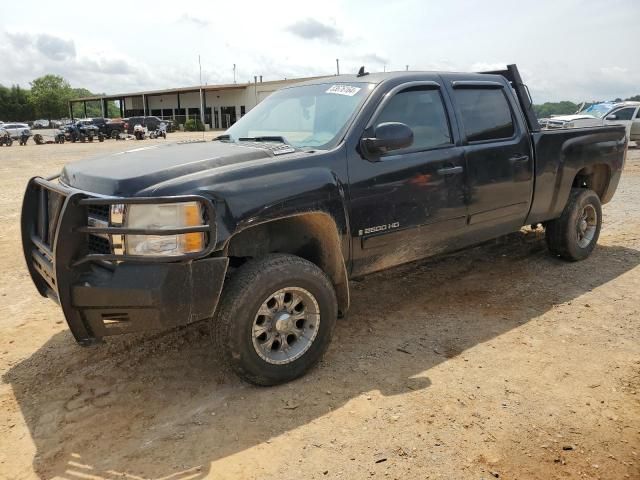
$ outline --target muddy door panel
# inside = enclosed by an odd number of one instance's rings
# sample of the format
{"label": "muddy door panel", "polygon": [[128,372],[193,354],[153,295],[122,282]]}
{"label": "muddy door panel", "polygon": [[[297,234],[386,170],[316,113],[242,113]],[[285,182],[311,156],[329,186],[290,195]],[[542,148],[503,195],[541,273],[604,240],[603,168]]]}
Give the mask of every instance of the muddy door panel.
{"label": "muddy door panel", "polygon": [[458,110],[466,145],[465,149],[469,202],[469,234],[477,232],[479,241],[506,233],[519,228],[526,218],[531,202],[533,183],[533,157],[529,136],[512,94],[502,84],[463,82],[453,82],[453,97]]}
{"label": "muddy door panel", "polygon": [[373,163],[354,157],[353,162],[361,162],[357,169],[357,178],[351,178],[351,208],[352,230],[354,236],[353,249],[353,273],[356,275],[385,268],[426,256],[441,250],[447,239],[459,233],[466,225],[466,209],[464,197],[465,177],[462,148],[453,147],[431,151],[392,155],[381,162]]}

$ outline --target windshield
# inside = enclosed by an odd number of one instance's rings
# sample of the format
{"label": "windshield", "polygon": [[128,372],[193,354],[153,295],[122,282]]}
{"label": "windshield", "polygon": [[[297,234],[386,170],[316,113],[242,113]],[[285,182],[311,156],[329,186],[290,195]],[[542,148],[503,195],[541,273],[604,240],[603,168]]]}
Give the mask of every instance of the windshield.
{"label": "windshield", "polygon": [[614,104],[604,103],[602,104],[594,104],[579,112],[581,114],[591,115],[597,118],[602,118],[610,111]]}
{"label": "windshield", "polygon": [[246,140],[283,141],[297,148],[327,148],[336,141],[347,126],[349,121],[373,89],[374,84],[356,82],[352,83],[318,84],[287,88],[276,92],[260,103],[225,132],[230,141]]}

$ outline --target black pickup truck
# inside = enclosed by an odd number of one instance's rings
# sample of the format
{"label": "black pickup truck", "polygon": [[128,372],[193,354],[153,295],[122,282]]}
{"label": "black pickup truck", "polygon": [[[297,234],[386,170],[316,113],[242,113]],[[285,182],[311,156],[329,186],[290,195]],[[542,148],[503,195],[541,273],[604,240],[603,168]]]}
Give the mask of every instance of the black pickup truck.
{"label": "black pickup truck", "polygon": [[256,384],[271,385],[297,378],[317,362],[329,344],[337,317],[345,315],[349,307],[349,279],[431,255],[472,245],[533,225],[544,225],[550,253],[575,261],[588,257],[596,245],[602,222],[601,204],[612,200],[624,166],[627,144],[624,125],[541,131],[516,66],[500,71],[484,73],[384,73],[324,78],[285,88],[268,97],[215,141],[165,144],[68,164],[56,178],[32,178],[25,193],[22,215],[22,236],[27,266],[39,292],[59,302],[76,341],[87,346],[109,335],[172,327],[208,318],[217,347],[239,375]]}

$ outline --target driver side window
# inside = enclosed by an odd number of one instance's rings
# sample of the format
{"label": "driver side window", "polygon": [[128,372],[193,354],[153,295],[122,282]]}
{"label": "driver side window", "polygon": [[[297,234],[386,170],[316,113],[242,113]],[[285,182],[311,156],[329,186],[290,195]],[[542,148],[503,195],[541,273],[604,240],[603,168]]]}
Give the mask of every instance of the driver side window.
{"label": "driver side window", "polygon": [[403,123],[410,127],[414,135],[413,145],[405,149],[392,151],[393,155],[408,151],[425,150],[452,144],[452,137],[446,112],[441,95],[439,90],[432,87],[417,86],[408,88],[396,94],[386,105],[376,120],[376,124],[388,122],[398,122]]}
{"label": "driver side window", "polygon": [[613,115],[617,116],[615,120],[631,120],[635,111],[634,107],[630,108],[623,108],[619,110],[613,112],[609,115]]}

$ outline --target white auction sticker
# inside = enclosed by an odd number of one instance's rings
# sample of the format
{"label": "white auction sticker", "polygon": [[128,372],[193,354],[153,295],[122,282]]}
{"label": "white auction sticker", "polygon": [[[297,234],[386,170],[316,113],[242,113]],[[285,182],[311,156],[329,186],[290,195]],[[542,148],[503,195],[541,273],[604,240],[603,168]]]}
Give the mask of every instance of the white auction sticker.
{"label": "white auction sticker", "polygon": [[333,85],[325,92],[327,93],[343,95],[350,96],[354,96],[357,92],[361,90],[361,88],[348,85]]}

